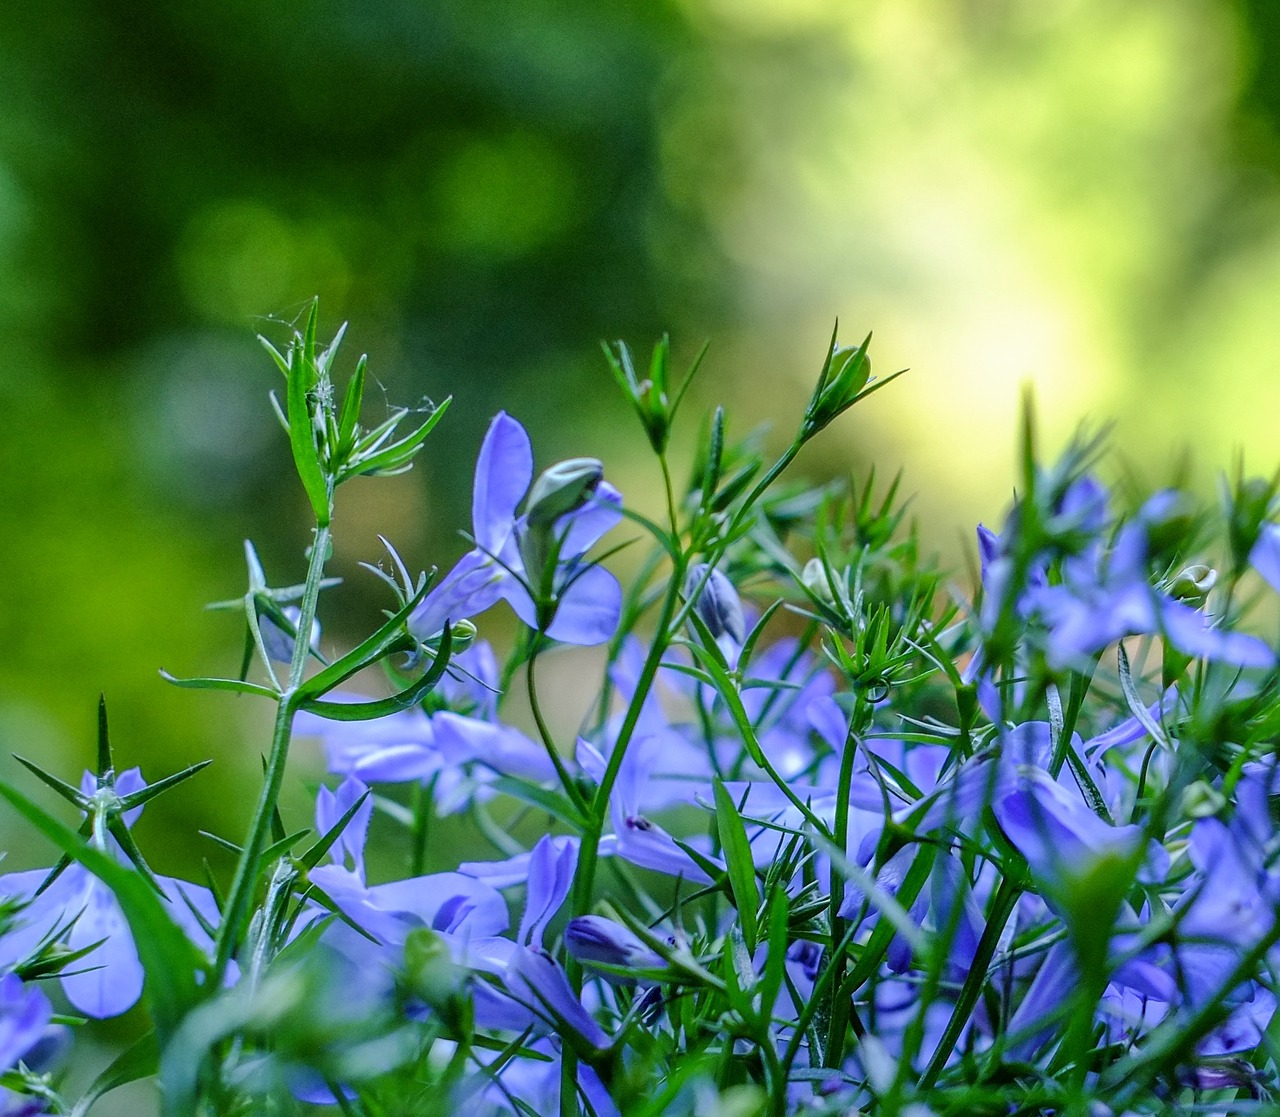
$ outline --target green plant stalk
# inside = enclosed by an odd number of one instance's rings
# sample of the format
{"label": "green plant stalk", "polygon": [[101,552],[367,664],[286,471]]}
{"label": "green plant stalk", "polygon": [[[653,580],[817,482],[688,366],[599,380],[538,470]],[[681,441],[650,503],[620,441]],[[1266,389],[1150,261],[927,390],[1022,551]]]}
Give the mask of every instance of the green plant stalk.
{"label": "green plant stalk", "polygon": [[237,946],[241,928],[251,905],[273,816],[279,797],[290,746],[293,720],[297,710],[297,694],[302,683],[310,648],[309,638],[316,613],[321,583],[332,531],[326,525],[315,530],[290,667],[289,683],[279,698],[264,780],[248,835],[239,858],[218,931],[212,981],[216,987],[220,985]]}
{"label": "green plant stalk", "polygon": [[933,1087],[951,1054],[977,1003],[999,940],[1021,893],[1021,885],[1004,876],[999,886],[988,916],[987,923],[954,1009],[936,1049],[919,1082],[919,1090],[925,1091]]}
{"label": "green plant stalk", "polygon": [[[844,979],[847,948],[845,941],[849,921],[838,915],[844,900],[844,880],[841,874],[833,871],[831,875],[829,917],[832,942],[837,945],[828,961],[828,967],[833,969],[833,997],[830,1011],[827,1041],[824,1051],[823,1066],[838,1067],[843,1060],[845,1040],[852,1000],[839,994]],[[842,854],[848,853],[849,802],[857,740],[855,727],[862,719],[862,703],[859,698],[846,738],[840,765],[832,841]]]}
{"label": "green plant stalk", "polygon": [[541,741],[554,768],[565,794],[579,814],[585,817],[588,813],[586,802],[565,765],[544,717],[538,697],[535,675],[535,667],[538,657],[540,640],[535,637],[526,666],[526,689],[532,713]]}

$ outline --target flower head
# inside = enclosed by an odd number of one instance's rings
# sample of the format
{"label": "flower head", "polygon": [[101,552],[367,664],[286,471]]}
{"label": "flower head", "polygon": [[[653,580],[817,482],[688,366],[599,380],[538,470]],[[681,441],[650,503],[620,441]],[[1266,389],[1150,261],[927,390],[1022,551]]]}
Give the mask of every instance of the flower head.
{"label": "flower head", "polygon": [[[504,598],[525,623],[564,643],[590,645],[606,641],[616,628],[621,606],[621,587],[610,572],[586,562],[583,556],[621,517],[621,495],[592,470],[571,470],[570,486],[544,485],[535,511],[540,517],[536,523],[516,513],[533,479],[532,447],[524,427],[502,411],[492,421],[481,448],[474,480],[472,513],[475,548],[461,559],[409,616],[408,629],[419,640],[429,639],[448,622],[480,614]],[[547,565],[545,569],[531,569],[530,562]],[[559,513],[550,519],[548,508]]]}

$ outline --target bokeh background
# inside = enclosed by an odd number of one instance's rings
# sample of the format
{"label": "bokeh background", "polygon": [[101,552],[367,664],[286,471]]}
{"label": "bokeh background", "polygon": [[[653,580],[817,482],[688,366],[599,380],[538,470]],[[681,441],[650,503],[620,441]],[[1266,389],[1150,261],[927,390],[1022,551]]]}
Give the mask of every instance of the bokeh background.
{"label": "bokeh background", "polygon": [[[235,835],[247,819],[265,732],[249,704],[167,688],[156,673],[233,672],[241,638],[234,619],[202,607],[243,590],[242,539],[252,538],[278,583],[299,578],[309,523],[266,399],[277,377],[254,335],[279,337],[316,293],[327,332],[349,319],[348,360],[367,350],[377,382],[369,408],[455,396],[413,475],[349,487],[339,510],[335,567],[348,581],[324,603],[327,638],[338,644],[372,624],[385,600],[356,561],[379,558],[382,531],[416,568],[449,563],[464,549],[471,465],[488,417],[505,407],[531,428],[540,459],[597,453],[635,505],[654,505],[653,474],[598,351],[601,338],[626,338],[643,351],[666,330],[681,361],[712,342],[697,404],[726,401],[738,432],[769,422],[782,442],[799,412],[836,316],[847,340],[874,329],[876,369],[914,371],[839,426],[801,462],[815,476],[903,467],[925,538],[957,564],[977,519],[997,517],[1009,496],[1020,386],[1033,385],[1046,445],[1059,444],[1082,418],[1112,419],[1123,460],[1154,482],[1186,451],[1204,484],[1238,452],[1264,472],[1280,458],[1280,11],[1267,0],[697,0],[602,4],[578,0],[216,0],[199,4],[53,0],[7,9],[0,32],[0,745],[72,777],[91,757],[95,699],[106,692],[121,758],[156,776],[211,755],[218,764],[194,783],[149,807],[138,833],[158,870],[187,875],[218,852],[189,838],[198,827]],[[50,856],[0,816],[9,868]],[[287,807],[305,813],[304,779],[320,770],[304,749]],[[5,758],[0,776],[32,787]]]}

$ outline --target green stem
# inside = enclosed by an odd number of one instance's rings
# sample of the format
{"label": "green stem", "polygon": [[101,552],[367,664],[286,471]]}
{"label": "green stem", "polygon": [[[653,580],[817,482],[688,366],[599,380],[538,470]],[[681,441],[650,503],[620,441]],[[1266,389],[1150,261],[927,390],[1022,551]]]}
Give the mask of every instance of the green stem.
{"label": "green stem", "polygon": [[1014,909],[1022,890],[1019,884],[1006,877],[1001,880],[989,913],[986,926],[951,1016],[929,1063],[920,1079],[919,1090],[923,1092],[931,1089],[947,1062],[964,1028],[969,1022],[986,980],[991,960],[1006,924]]}
{"label": "green stem", "polygon": [[543,715],[538,697],[535,676],[535,666],[538,656],[539,642],[535,636],[535,643],[531,649],[526,669],[526,687],[532,713],[541,740],[560,781],[563,790],[578,812],[585,817],[587,813],[587,805],[572,776],[566,768]]}
{"label": "green stem", "polygon": [[[848,829],[851,786],[857,739],[856,730],[862,719],[862,703],[860,699],[851,720],[841,757],[833,832],[833,840],[842,855],[848,855]],[[836,994],[831,1005],[827,1040],[823,1062],[826,1067],[838,1067],[843,1059],[851,1000],[838,994],[844,977],[846,958],[846,949],[836,949],[827,964],[835,969],[833,977]],[[843,944],[849,924],[839,913],[844,901],[844,879],[840,873],[831,872],[829,917],[832,943]]]}
{"label": "green stem", "polygon": [[280,694],[263,784],[248,835],[238,862],[218,931],[213,978],[215,985],[220,985],[237,947],[241,929],[250,908],[280,791],[288,755],[298,690],[301,685],[310,649],[309,639],[315,617],[322,578],[330,540],[330,527],[322,526],[315,530],[290,669],[289,686]]}

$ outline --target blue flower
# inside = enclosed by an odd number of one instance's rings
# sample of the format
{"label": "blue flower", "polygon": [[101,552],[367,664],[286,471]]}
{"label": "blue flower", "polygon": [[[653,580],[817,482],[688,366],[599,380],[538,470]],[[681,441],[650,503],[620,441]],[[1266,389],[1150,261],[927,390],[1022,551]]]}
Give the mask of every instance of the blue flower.
{"label": "blue flower", "polygon": [[1134,520],[1122,527],[1109,551],[1096,539],[1082,552],[1063,559],[1061,584],[1035,586],[1027,592],[1027,603],[1048,629],[1045,641],[1046,658],[1053,668],[1070,666],[1125,637],[1136,635],[1159,635],[1184,655],[1220,661],[1240,667],[1272,667],[1276,656],[1265,643],[1254,637],[1213,627],[1205,613],[1152,586],[1147,571],[1150,532],[1160,526],[1161,513],[1168,503],[1167,494],[1156,494]]}
{"label": "blue flower", "polygon": [[[372,804],[367,802],[355,814],[341,837],[328,852],[333,863],[313,867],[308,876],[353,923],[382,945],[394,948],[402,947],[409,932],[417,927],[429,927],[464,944],[468,938],[499,934],[508,925],[507,907],[493,887],[458,872],[445,872],[371,886],[366,883],[363,854]],[[335,792],[323,791],[317,801],[316,820],[319,831],[325,833],[368,790],[363,783],[349,776]],[[347,929],[336,923],[333,928],[341,950],[351,945],[341,933]],[[362,938],[363,948],[367,953],[368,940]]]}
{"label": "blue flower", "polygon": [[[129,1010],[138,1000],[143,989],[144,973],[128,922],[112,891],[79,863],[72,863],[43,891],[36,894],[49,877],[49,870],[30,870],[0,877],[0,896],[16,897],[28,903],[20,917],[24,923],[5,938],[6,957],[17,959],[35,951],[50,938],[65,940],[68,950],[77,951],[92,947],[90,954],[60,978],[64,993],[77,1010],[93,1018],[111,1017]],[[218,905],[209,889],[158,875],[162,901],[171,919],[206,953],[212,953],[212,941],[206,929],[219,921]],[[116,793],[122,797],[147,787],[137,768],[122,771],[113,782]],[[85,772],[80,787],[85,796],[92,795],[99,784],[93,773]],[[128,858],[109,835],[105,851],[126,864]],[[123,816],[130,826],[141,811],[141,806]]]}
{"label": "blue flower", "polygon": [[[532,447],[526,431],[516,420],[501,412],[492,421],[481,448],[474,480],[472,515],[475,547],[435,586],[409,617],[408,630],[419,640],[428,640],[448,622],[475,616],[504,598],[527,625],[539,628],[539,610],[529,584],[538,574],[526,570],[520,542],[528,530],[527,518],[516,514],[533,478]],[[554,578],[555,612],[545,634],[564,643],[590,645],[608,640],[617,626],[621,605],[621,588],[612,573],[587,563],[581,557],[621,519],[621,496],[613,487],[602,481],[583,507],[560,516],[553,531],[559,542],[559,561]]]}

